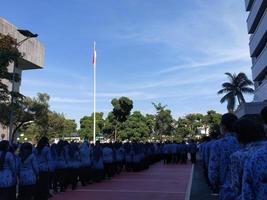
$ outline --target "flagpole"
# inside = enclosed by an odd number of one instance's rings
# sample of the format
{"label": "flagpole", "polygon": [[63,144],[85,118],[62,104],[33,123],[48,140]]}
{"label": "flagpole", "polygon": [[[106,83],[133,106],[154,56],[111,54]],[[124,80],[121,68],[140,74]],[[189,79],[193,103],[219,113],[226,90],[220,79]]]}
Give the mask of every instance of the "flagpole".
{"label": "flagpole", "polygon": [[96,42],[94,42],[94,61],[93,66],[94,64],[93,69],[94,67],[93,71],[94,77],[93,76],[94,81],[93,88],[94,86],[93,93],[93,100],[94,98],[93,102],[94,106],[93,104],[94,109],[93,107],[94,112],[93,110],[94,114],[92,115],[94,115],[93,128],[93,141],[95,145],[96,141]]}

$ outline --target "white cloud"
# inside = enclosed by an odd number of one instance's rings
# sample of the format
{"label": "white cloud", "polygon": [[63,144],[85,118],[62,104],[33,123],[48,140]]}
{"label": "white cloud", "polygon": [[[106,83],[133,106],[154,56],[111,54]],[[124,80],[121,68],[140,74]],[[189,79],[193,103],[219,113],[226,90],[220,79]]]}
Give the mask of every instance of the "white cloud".
{"label": "white cloud", "polygon": [[206,60],[207,61],[193,61],[190,63],[180,65],[164,69],[158,72],[156,72],[156,75],[160,75],[165,73],[169,73],[175,71],[183,69],[187,69],[203,67],[211,67],[211,66],[223,64],[231,62],[240,61],[249,61],[250,59],[248,54],[247,51],[241,51],[237,50],[236,53],[231,54],[233,55],[226,55],[222,57],[215,59],[211,58]]}
{"label": "white cloud", "polygon": [[51,97],[50,101],[52,102],[59,103],[73,103],[77,104],[76,103],[80,104],[92,102],[91,100],[87,99],[82,99],[76,98],[78,99],[73,98],[69,98],[55,97]]}

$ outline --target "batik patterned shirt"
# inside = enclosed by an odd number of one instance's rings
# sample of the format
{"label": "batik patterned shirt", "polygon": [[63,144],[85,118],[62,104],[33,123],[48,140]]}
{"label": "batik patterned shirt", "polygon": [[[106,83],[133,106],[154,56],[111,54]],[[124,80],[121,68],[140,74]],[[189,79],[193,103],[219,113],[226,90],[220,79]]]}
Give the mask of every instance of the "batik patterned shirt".
{"label": "batik patterned shirt", "polygon": [[267,198],[267,146],[265,145],[264,147],[260,148],[256,151],[255,151],[251,157],[251,159],[248,159],[245,163],[243,176],[242,183],[243,187],[242,188],[241,200],[266,200]]}
{"label": "batik patterned shirt", "polygon": [[[14,176],[16,176],[16,169],[14,156],[9,152],[6,152],[5,158],[2,169],[0,169],[0,188],[5,188],[13,186],[14,182]],[[0,157],[3,152],[0,151]]]}
{"label": "batik patterned shirt", "polygon": [[240,145],[238,143],[236,139],[231,133],[227,133],[224,137],[220,139],[213,143],[212,148],[210,154],[208,170],[208,176],[210,181],[213,186],[223,186],[227,179],[229,180],[230,178],[230,155],[240,149]]}
{"label": "batik patterned shirt", "polygon": [[30,154],[27,159],[23,161],[21,160],[23,159],[19,159],[19,184],[24,186],[27,185],[33,185],[35,184],[37,180],[39,168],[38,170],[38,164],[36,158],[34,154]]}

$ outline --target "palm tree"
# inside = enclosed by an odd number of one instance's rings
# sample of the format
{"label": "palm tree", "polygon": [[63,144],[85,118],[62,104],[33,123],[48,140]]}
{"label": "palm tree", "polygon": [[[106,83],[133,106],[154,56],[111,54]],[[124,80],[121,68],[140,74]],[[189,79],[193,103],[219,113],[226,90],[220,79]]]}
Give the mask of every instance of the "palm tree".
{"label": "palm tree", "polygon": [[250,80],[249,80],[245,73],[239,73],[238,75],[234,74],[232,74],[228,72],[229,73],[225,73],[228,77],[229,78],[229,82],[226,82],[222,84],[222,89],[218,91],[218,94],[221,94],[226,93],[219,102],[224,103],[226,100],[227,102],[227,108],[229,112],[233,112],[236,104],[236,98],[238,101],[239,105],[244,103],[246,102],[244,98],[243,94],[252,94],[254,93],[254,89],[249,86],[252,86],[253,84],[254,83]]}

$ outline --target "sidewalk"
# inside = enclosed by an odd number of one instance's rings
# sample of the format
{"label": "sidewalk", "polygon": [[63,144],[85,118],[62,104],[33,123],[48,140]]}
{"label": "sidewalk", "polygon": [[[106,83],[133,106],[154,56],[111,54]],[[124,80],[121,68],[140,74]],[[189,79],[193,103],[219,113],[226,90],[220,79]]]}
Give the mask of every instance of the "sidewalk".
{"label": "sidewalk", "polygon": [[212,197],[211,192],[206,183],[205,178],[203,174],[202,166],[200,161],[198,161],[194,166],[193,178],[192,183],[191,191],[190,200],[217,200],[219,199],[218,196],[213,196]]}

